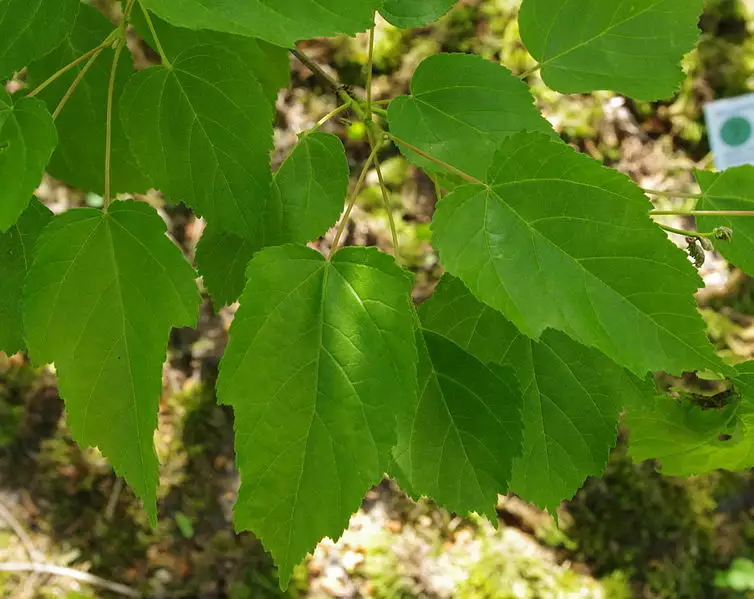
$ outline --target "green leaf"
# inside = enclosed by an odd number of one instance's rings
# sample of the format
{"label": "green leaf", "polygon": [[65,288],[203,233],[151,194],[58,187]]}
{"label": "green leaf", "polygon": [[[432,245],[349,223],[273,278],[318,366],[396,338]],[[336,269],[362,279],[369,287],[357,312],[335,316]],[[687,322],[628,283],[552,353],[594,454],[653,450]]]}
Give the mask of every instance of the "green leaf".
{"label": "green leaf", "polygon": [[[60,137],[60,141],[47,169],[50,174],[71,186],[101,194],[104,192],[104,176],[107,91],[114,50],[109,48],[103,51],[78,85],[55,122]],[[82,5],[72,33],[55,51],[29,66],[28,84],[33,89],[51,75],[100,43],[113,29],[113,24],[92,6]],[[145,191],[151,186],[136,163],[119,119],[117,100],[113,108],[111,183],[113,193]],[[84,62],[71,69],[42,91],[37,97],[45,102],[49,111],[54,111],[74,80],[85,66]],[[114,96],[119,98],[127,81],[134,71],[130,55],[121,56],[116,74]]]}
{"label": "green leaf", "polygon": [[563,93],[585,93],[602,89],[610,89],[632,97],[648,100],[668,98],[674,94],[684,76],[680,64],[683,56],[694,48],[699,33],[697,23],[703,8],[704,0],[637,0],[614,2],[602,0],[524,0],[519,17],[521,36],[528,50],[541,66],[543,79],[551,88]]}
{"label": "green leaf", "polygon": [[26,98],[14,99],[0,86],[0,182],[0,232],[7,231],[17,220],[26,208],[34,191],[41,181],[43,173],[57,142],[57,135],[51,115],[46,110],[43,102],[34,98]]}
{"label": "green leaf", "polygon": [[433,241],[447,270],[462,279],[477,297],[502,313],[527,335],[536,339],[547,327],[560,330],[587,346],[596,348],[640,376],[649,371],[663,370],[674,373],[700,369],[725,370],[706,337],[704,323],[697,311],[693,296],[701,281],[692,266],[648,216],[649,201],[626,176],[540,134],[521,133],[503,142],[488,176],[489,186],[466,185],[441,200],[433,220]]}
{"label": "green leaf", "polygon": [[9,355],[25,349],[21,302],[23,288],[27,273],[32,261],[34,246],[38,237],[53,215],[39,200],[33,198],[17,223],[6,232],[0,235],[0,291],[0,350]]}
{"label": "green leaf", "polygon": [[172,63],[172,67],[152,67],[135,74],[127,85],[121,100],[121,117],[133,151],[142,168],[172,202],[184,202],[222,229],[253,240],[258,237],[262,222],[262,213],[269,197],[271,177],[269,155],[272,145],[272,108],[262,88],[238,57],[222,48],[203,45],[184,50]]}
{"label": "green leaf", "polygon": [[399,436],[394,455],[399,481],[407,481],[411,493],[430,497],[444,507],[460,514],[475,512],[486,515],[493,522],[496,518],[497,494],[507,492],[514,459],[521,454],[521,396],[515,374],[511,369],[486,365],[449,339],[428,330],[421,330],[416,333],[419,352],[418,376],[420,393],[409,416],[399,420]]}
{"label": "green leaf", "polygon": [[348,189],[350,171],[344,147],[340,139],[332,134],[316,132],[306,136],[297,144],[278,170],[274,178],[272,198],[265,212],[264,240],[266,245],[294,242],[302,243],[316,239],[327,232],[337,220],[343,209]]}
{"label": "green leaf", "polygon": [[[534,100],[527,86],[503,66],[474,55],[460,54],[439,54],[428,58],[419,65],[411,81],[411,96],[401,96],[392,101],[389,107],[388,118],[392,133],[434,157],[480,179],[485,177],[501,141],[524,129],[546,133],[556,138],[556,134],[534,105]],[[425,169],[435,171],[440,167],[408,149],[401,148],[408,159]]]}
{"label": "green leaf", "polygon": [[304,137],[294,148],[275,174],[271,196],[264,212],[264,224],[259,237],[252,242],[239,236],[223,232],[210,223],[198,244],[196,259],[200,274],[217,305],[224,305],[237,301],[245,284],[245,268],[254,253],[262,247],[290,243],[304,243],[319,238],[336,222],[343,208],[349,181],[349,167],[342,142],[334,135],[316,132]]}
{"label": "green leaf", "polygon": [[511,366],[515,370],[523,392],[523,453],[514,463],[511,490],[526,500],[548,509],[555,509],[562,500],[571,498],[588,477],[602,474],[617,437],[617,425],[622,405],[636,405],[652,397],[652,388],[638,380],[597,351],[583,346],[558,331],[546,331],[539,342],[532,341],[521,333],[499,313],[477,300],[458,279],[445,275],[431,298],[420,306],[420,315],[424,327],[446,336],[484,362]]}
{"label": "green leaf", "polygon": [[754,362],[749,362],[737,367],[737,375],[734,380],[740,398],[720,409],[703,409],[688,401],[682,402],[666,396],[657,397],[652,403],[634,407],[628,411],[626,420],[630,431],[630,455],[637,461],[649,459],[659,460],[664,474],[678,476],[690,476],[718,469],[741,470],[754,466]]}
{"label": "green leaf", "polygon": [[[150,16],[163,49],[169,61],[173,61],[187,48],[198,45],[209,45],[222,48],[236,55],[253,74],[262,86],[270,101],[274,103],[281,88],[289,87],[290,81],[290,62],[287,50],[260,40],[242,36],[203,29],[197,30],[174,27],[153,14]],[[137,8],[132,12],[132,23],[141,37],[157,52],[157,46],[154,41],[142,11]]]}
{"label": "green leaf", "polygon": [[330,262],[308,247],[287,245],[261,250],[249,264],[248,283],[230,331],[230,340],[221,365],[217,389],[220,402],[233,406],[235,414],[236,457],[242,481],[234,513],[237,530],[251,530],[260,538],[279,566],[281,584],[287,586],[293,567],[325,536],[337,539],[370,486],[382,480],[395,441],[396,413],[416,400],[416,354],[410,300],[411,278],[387,256],[372,248],[349,248],[339,251]]}
{"label": "green leaf", "polygon": [[[708,171],[696,171],[696,177],[702,191],[702,196],[695,208],[699,210],[754,210],[754,166],[744,165],[716,173]],[[708,232],[722,226],[729,227],[734,233],[729,241],[719,240],[714,243],[716,250],[732,263],[748,273],[754,273],[754,219],[747,217],[701,216],[696,218],[698,231]]]}
{"label": "green leaf", "polygon": [[194,279],[195,275],[177,247],[165,236],[165,223],[150,206],[133,201],[115,202],[106,213],[91,209],[74,209],[54,218],[39,239],[24,291],[24,322],[29,350],[36,363],[54,362],[73,437],[82,446],[98,446],[116,470],[127,481],[143,501],[152,523],[156,523],[156,496],[158,465],[153,443],[168,335],[173,327],[194,326],[200,300]]}
{"label": "green leaf", "polygon": [[382,0],[247,0],[241,3],[224,0],[142,0],[144,5],[173,25],[193,29],[209,29],[263,39],[275,45],[291,47],[299,40],[343,34],[349,36],[373,26],[374,11],[380,7]]}
{"label": "green leaf", "polygon": [[79,0],[0,0],[0,57],[0,80],[8,78],[16,71],[51,51],[63,41],[72,29],[80,4]]}
{"label": "green leaf", "polygon": [[431,24],[447,13],[458,0],[385,0],[380,12],[385,19],[397,27],[406,28],[424,27]]}
{"label": "green leaf", "polygon": [[253,256],[260,248],[260,244],[231,233],[225,232],[218,228],[211,225],[207,225],[197,245],[195,259],[197,270],[202,277],[204,285],[210,294],[216,309],[229,305],[238,300],[246,283],[246,267]]}

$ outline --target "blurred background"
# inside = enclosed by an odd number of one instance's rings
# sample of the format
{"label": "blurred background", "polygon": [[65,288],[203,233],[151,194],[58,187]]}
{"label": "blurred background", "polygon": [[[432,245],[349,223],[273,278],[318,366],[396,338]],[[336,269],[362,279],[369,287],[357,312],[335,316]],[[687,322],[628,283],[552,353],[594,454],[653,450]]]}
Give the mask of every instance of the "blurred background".
{"label": "blurred background", "polygon": [[[233,461],[232,411],[215,405],[214,382],[234,307],[215,310],[207,299],[197,330],[175,330],[171,339],[156,440],[161,466],[159,526],[151,530],[138,501],[95,450],[82,450],[70,438],[52,370],[32,368],[23,355],[0,356],[0,597],[85,599],[120,597],[236,599],[289,597],[466,598],[717,598],[754,597],[754,477],[751,472],[717,472],[685,480],[658,475],[652,463],[632,464],[625,455],[623,430],[604,477],[588,480],[580,492],[551,516],[512,497],[500,497],[497,523],[447,513],[430,502],[412,503],[390,480],[371,490],[340,541],[324,541],[308,561],[300,566],[289,590],[281,593],[272,561],[252,534],[233,534],[231,511],[238,482]],[[645,188],[693,193],[692,168],[712,166],[702,113],[705,102],[754,91],[754,0],[708,0],[698,49],[685,59],[689,76],[675,100],[658,103],[637,102],[611,93],[564,96],[548,90],[535,76],[530,79],[540,108],[565,140],[587,154],[630,175]],[[387,99],[405,92],[412,73],[422,59],[438,52],[473,52],[522,73],[534,64],[520,42],[517,27],[518,0],[463,0],[435,26],[423,30],[399,31],[380,20],[375,37],[375,99]],[[431,244],[429,225],[436,198],[433,184],[391,149],[382,156],[405,267],[416,274],[415,300],[426,298],[441,275]],[[697,297],[713,340],[723,354],[735,360],[754,359],[754,282],[710,252],[701,270],[706,286]],[[274,164],[279,164],[302,132],[335,107],[335,96],[294,60],[292,86],[279,97]],[[367,49],[365,37],[307,42],[302,49],[360,94]],[[347,244],[373,244],[390,251],[389,227],[375,172],[370,174],[347,231]],[[172,234],[190,259],[204,225],[184,207],[172,205],[155,193],[142,198],[156,206],[168,222]],[[56,213],[78,205],[101,206],[102,199],[46,179],[39,195]],[[364,128],[343,118],[326,126],[344,140],[356,174],[368,155]],[[61,566],[60,575],[23,572],[12,566],[39,560]],[[688,228],[694,224],[675,218],[666,224]],[[669,198],[663,204],[683,207],[682,201]],[[328,247],[334,231],[317,243]],[[696,381],[673,381],[693,388]]]}

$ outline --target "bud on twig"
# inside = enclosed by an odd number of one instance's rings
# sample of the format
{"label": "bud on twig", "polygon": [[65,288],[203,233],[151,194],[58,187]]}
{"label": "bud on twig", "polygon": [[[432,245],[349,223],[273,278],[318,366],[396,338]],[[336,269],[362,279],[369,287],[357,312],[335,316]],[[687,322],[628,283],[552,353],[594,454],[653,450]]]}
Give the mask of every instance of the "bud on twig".
{"label": "bud on twig", "polygon": [[721,226],[717,227],[713,230],[714,235],[716,239],[726,241],[730,241],[734,231],[730,228],[725,226]]}

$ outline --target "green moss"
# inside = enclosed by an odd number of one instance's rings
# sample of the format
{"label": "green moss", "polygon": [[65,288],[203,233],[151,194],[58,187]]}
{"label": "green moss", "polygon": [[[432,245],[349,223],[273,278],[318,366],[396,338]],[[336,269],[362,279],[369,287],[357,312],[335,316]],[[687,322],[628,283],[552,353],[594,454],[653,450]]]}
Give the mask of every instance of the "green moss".
{"label": "green moss", "polygon": [[656,472],[652,463],[632,464],[622,451],[617,451],[602,479],[591,479],[568,506],[564,520],[566,532],[577,544],[576,557],[590,564],[598,576],[606,576],[618,571],[629,577],[640,596],[674,599],[706,597],[714,597],[716,591],[713,583],[716,571],[727,561],[717,550],[715,517],[717,480],[714,475],[685,480],[664,476]]}

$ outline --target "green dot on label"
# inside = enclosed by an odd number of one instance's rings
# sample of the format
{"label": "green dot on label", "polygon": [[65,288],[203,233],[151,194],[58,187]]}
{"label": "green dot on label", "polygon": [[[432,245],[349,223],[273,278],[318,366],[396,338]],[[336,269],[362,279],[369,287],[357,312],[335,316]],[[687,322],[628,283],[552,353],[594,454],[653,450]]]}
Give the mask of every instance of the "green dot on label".
{"label": "green dot on label", "polygon": [[721,129],[721,139],[729,146],[736,147],[745,143],[750,139],[752,131],[752,127],[750,123],[746,118],[739,116],[735,116],[726,120]]}

